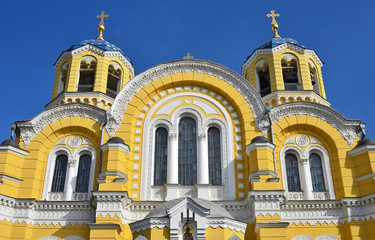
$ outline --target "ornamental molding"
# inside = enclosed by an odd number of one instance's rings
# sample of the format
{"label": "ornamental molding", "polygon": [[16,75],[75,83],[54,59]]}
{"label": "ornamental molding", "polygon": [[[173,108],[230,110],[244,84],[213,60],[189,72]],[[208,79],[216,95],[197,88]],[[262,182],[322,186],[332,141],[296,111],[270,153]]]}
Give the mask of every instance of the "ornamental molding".
{"label": "ornamental molding", "polygon": [[132,97],[138,93],[140,89],[146,86],[151,82],[155,81],[159,78],[169,75],[183,72],[187,73],[191,72],[204,73],[210,76],[214,76],[227,82],[227,84],[233,86],[243,97],[248,103],[253,112],[253,117],[258,125],[260,118],[264,115],[265,107],[261,97],[248,81],[233,71],[221,65],[212,62],[200,60],[184,60],[182,61],[176,61],[162,64],[147,70],[134,78],[125,85],[117,96],[111,109],[112,117],[113,119],[111,124],[109,125],[112,130],[111,135],[118,129],[123,118],[123,112],[127,109],[127,104],[131,101]]}
{"label": "ornamental molding", "polygon": [[32,226],[36,225],[42,226],[44,223],[47,227],[51,225],[55,226],[59,225],[66,226],[69,224],[73,225],[77,224],[79,225],[91,223],[95,221],[95,212],[90,205],[88,201],[82,202],[62,202],[64,201],[54,202],[37,201],[34,199],[17,199],[1,195],[0,196],[0,221],[6,220],[6,222],[31,224]]}
{"label": "ornamental molding", "polygon": [[168,218],[148,218],[143,220],[135,222],[129,224],[131,229],[132,233],[137,232],[143,231],[147,229],[157,228],[161,229],[165,227],[171,228],[170,227],[170,219]]}
{"label": "ornamental molding", "polygon": [[247,225],[247,223],[242,222],[227,218],[206,218],[206,228],[209,227],[211,227],[215,229],[219,227],[223,228],[224,229],[228,228],[231,230],[236,230],[234,231],[245,233]]}
{"label": "ornamental molding", "polygon": [[89,118],[103,125],[106,120],[106,115],[104,110],[89,105],[83,104],[71,104],[67,105],[63,105],[52,108],[41,113],[35,117],[31,120],[24,122],[15,122],[20,131],[20,136],[23,140],[25,148],[27,147],[32,139],[42,130],[48,125],[55,122],[58,119],[64,119],[67,117],[76,117],[80,116],[85,118]]}
{"label": "ornamental molding", "polygon": [[267,54],[273,54],[280,51],[288,48],[302,54],[308,55],[312,55],[314,59],[318,64],[321,68],[323,65],[323,63],[314,50],[306,49],[290,43],[284,43],[280,45],[271,49],[259,49],[254,52],[250,56],[245,62],[242,67],[242,76],[244,76],[246,68],[260,55]]}
{"label": "ornamental molding", "polygon": [[351,147],[354,141],[355,137],[359,136],[361,130],[359,126],[361,122],[360,120],[349,120],[331,108],[326,106],[314,103],[308,102],[291,102],[272,108],[271,113],[270,111],[271,120],[273,123],[281,121],[284,117],[290,117],[294,115],[302,116],[303,115],[308,115],[311,117],[317,117],[324,121],[328,122],[331,126],[337,129],[346,140]]}
{"label": "ornamental molding", "polygon": [[125,55],[118,51],[110,51],[104,50],[100,48],[90,44],[87,44],[83,46],[78,48],[71,51],[66,51],[61,54],[57,60],[54,65],[56,70],[57,69],[66,57],[72,57],[87,51],[90,51],[95,53],[101,56],[108,57],[117,57],[130,71],[133,78],[134,74],[134,69],[133,64],[129,61]]}

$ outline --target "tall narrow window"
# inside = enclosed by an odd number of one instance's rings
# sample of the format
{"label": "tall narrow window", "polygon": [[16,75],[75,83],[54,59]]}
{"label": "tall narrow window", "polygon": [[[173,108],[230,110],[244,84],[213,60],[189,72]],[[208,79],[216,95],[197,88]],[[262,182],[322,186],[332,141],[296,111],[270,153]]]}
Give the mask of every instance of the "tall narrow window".
{"label": "tall narrow window", "polygon": [[179,125],[178,162],[178,178],[179,184],[184,185],[193,185],[197,183],[197,131],[196,124],[195,120],[189,117],[181,118]]}
{"label": "tall narrow window", "polygon": [[117,94],[120,87],[121,71],[120,66],[116,63],[117,64],[116,66],[117,68],[114,67],[115,63],[111,63],[108,68],[108,72],[107,85],[106,94],[111,97],[114,98],[115,98]]}
{"label": "tall narrow window", "polygon": [[68,63],[65,63],[61,68],[60,73],[60,77],[58,87],[57,95],[64,91],[65,89],[65,87],[67,79],[68,67]]}
{"label": "tall narrow window", "polygon": [[155,133],[155,143],[154,164],[154,185],[157,186],[164,185],[167,181],[167,162],[168,140],[168,131],[164,128],[158,128]]}
{"label": "tall narrow window", "polygon": [[311,82],[313,87],[313,91],[319,94],[320,94],[319,83],[317,75],[317,72],[315,66],[311,61],[310,63],[311,59],[309,62],[309,66]]}
{"label": "tall narrow window", "polygon": [[262,97],[270,93],[271,93],[270,78],[268,64],[266,60],[264,59],[257,63],[258,67],[257,65],[256,71],[258,75],[259,86],[259,90],[261,97]]}
{"label": "tall narrow window", "polygon": [[313,191],[324,191],[326,190],[324,180],[324,178],[322,166],[322,162],[320,157],[318,154],[312,153],[309,157],[310,170],[311,174],[313,189]]}
{"label": "tall narrow window", "polygon": [[301,191],[300,182],[299,172],[298,165],[298,161],[295,155],[291,154],[286,154],[285,158],[286,170],[287,177],[288,189],[290,191]]}
{"label": "tall narrow window", "polygon": [[80,157],[78,170],[78,174],[76,183],[76,187],[75,191],[78,192],[88,192],[89,182],[90,178],[91,160],[92,160],[90,155],[86,154],[85,154]]}
{"label": "tall narrow window", "polygon": [[93,59],[91,62],[87,62],[83,60],[80,64],[80,72],[78,86],[78,92],[84,92],[93,91],[94,81],[95,77],[96,63]]}
{"label": "tall narrow window", "polygon": [[221,169],[221,140],[220,131],[217,127],[212,127],[208,129],[208,149],[209,171],[209,183],[213,185],[220,185],[222,184]]}
{"label": "tall narrow window", "polygon": [[68,157],[65,155],[58,155],[56,159],[54,173],[53,177],[52,184],[51,192],[64,192],[65,179],[66,177],[67,167]]}
{"label": "tall narrow window", "polygon": [[297,63],[296,59],[286,60],[288,59],[283,58],[281,62],[282,68],[283,77],[284,81],[285,90],[297,90],[299,89],[298,70]]}

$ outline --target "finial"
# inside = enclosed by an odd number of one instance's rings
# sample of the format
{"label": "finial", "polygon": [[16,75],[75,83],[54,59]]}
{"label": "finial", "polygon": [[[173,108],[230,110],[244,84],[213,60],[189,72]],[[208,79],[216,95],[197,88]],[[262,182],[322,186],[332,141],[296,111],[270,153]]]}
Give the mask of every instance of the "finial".
{"label": "finial", "polygon": [[103,19],[106,18],[108,18],[108,15],[103,14],[106,12],[102,11],[101,14],[102,15],[98,15],[95,17],[100,18],[101,18],[101,20],[98,27],[99,35],[96,40],[104,40],[103,35],[104,29],[105,31],[104,23]]}
{"label": "finial", "polygon": [[278,34],[278,25],[276,20],[275,17],[279,17],[279,15],[277,12],[276,15],[274,10],[271,10],[271,14],[267,14],[267,17],[272,17],[272,23],[271,21],[272,27],[273,32],[274,30],[274,37],[272,38],[281,38]]}
{"label": "finial", "polygon": [[184,56],[183,59],[185,60],[194,59],[194,56],[191,56],[190,53],[187,53],[187,56]]}

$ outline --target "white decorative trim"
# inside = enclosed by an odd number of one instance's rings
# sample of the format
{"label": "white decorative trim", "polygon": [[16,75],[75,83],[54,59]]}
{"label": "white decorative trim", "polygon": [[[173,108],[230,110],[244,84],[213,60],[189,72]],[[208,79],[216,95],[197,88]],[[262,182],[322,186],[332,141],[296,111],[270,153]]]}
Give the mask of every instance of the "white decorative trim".
{"label": "white decorative trim", "polygon": [[133,78],[134,74],[134,68],[131,62],[127,59],[125,55],[118,51],[112,51],[104,50],[91,44],[87,44],[83,46],[78,48],[71,51],[70,52],[66,51],[61,54],[57,60],[54,65],[56,70],[66,57],[72,57],[87,51],[90,51],[105,57],[117,57],[130,71],[132,75]]}
{"label": "white decorative trim", "polygon": [[71,148],[76,148],[81,145],[82,141],[81,141],[80,137],[76,136],[72,136],[74,137],[69,138],[68,142],[68,146]]}
{"label": "white decorative trim", "polygon": [[213,114],[219,115],[219,113],[211,106],[205,102],[200,100],[194,99],[193,101],[193,105],[195,105],[199,107],[204,111],[206,115]]}
{"label": "white decorative trim", "polygon": [[89,55],[85,56],[81,59],[81,61],[85,61],[87,63],[91,63],[93,61],[97,62],[96,61],[98,60],[94,57]]}
{"label": "white decorative trim", "polygon": [[295,140],[297,145],[301,147],[304,147],[308,145],[309,144],[309,140],[306,136],[302,135],[298,135],[296,138],[296,140]]}
{"label": "white decorative trim", "polygon": [[310,140],[310,143],[313,144],[321,144],[322,146],[322,143],[318,140],[315,138],[311,136],[309,136]]}
{"label": "white decorative trim", "polygon": [[55,122],[58,119],[63,119],[67,117],[76,117],[80,116],[85,118],[89,118],[103,125],[106,120],[106,116],[105,111],[89,105],[81,104],[69,104],[55,107],[45,111],[41,113],[35,117],[31,120],[24,122],[16,122],[17,126],[20,130],[20,136],[24,142],[24,146],[27,147],[31,140],[42,130],[48,125]]}
{"label": "white decorative trim", "polygon": [[[150,200],[152,199],[165,200],[155,196],[165,196],[165,193],[157,193],[166,190],[161,189],[155,190],[152,189],[153,181],[154,135],[157,127],[164,126],[168,131],[169,139],[178,140],[178,135],[177,137],[179,119],[184,116],[190,116],[197,120],[197,135],[206,135],[208,128],[212,126],[218,127],[221,131],[222,153],[222,177],[223,183],[222,190],[211,190],[211,196],[214,198],[231,200],[235,198],[235,187],[234,164],[230,164],[233,158],[233,149],[232,144],[233,140],[232,125],[231,127],[232,120],[229,114],[221,104],[213,98],[200,93],[184,92],[169,95],[157,102],[148,112],[144,121],[144,130],[142,144],[142,175],[147,177],[141,177],[140,196],[141,200]],[[200,98],[210,103],[220,110],[224,117],[225,121],[219,118],[213,117],[205,118],[204,114],[198,109],[190,105],[182,107],[177,106],[176,108],[170,110],[171,120],[163,117],[155,118],[150,121],[156,110],[166,102],[173,102],[172,98],[191,97]],[[182,188],[178,190],[181,197],[186,196]]]}
{"label": "white decorative trim", "polygon": [[44,223],[47,226],[51,225],[56,226],[59,224],[62,226],[66,226],[69,224],[73,225],[78,224],[78,225],[87,224],[95,221],[95,211],[90,206],[88,202],[53,202],[37,201],[34,199],[17,199],[1,195],[0,196],[0,221],[6,220],[6,221],[14,223],[24,223],[33,225],[37,224],[41,227]]}
{"label": "white decorative trim", "polygon": [[264,115],[265,110],[265,106],[256,90],[252,87],[250,83],[233,71],[218,64],[206,61],[198,60],[185,60],[181,61],[177,61],[161,64],[155,67],[149,69],[134,78],[125,85],[117,96],[111,109],[113,119],[106,128],[111,137],[119,127],[123,117],[123,113],[126,109],[128,104],[134,95],[138,93],[141,88],[161,77],[182,72],[188,73],[190,72],[205,73],[210,76],[214,76],[227,82],[228,84],[233,86],[244,98],[248,103],[253,112],[253,117],[257,124],[262,116]]}
{"label": "white decorative trim", "polygon": [[294,138],[296,137],[293,137],[295,136],[291,137],[284,142],[283,145],[290,144],[294,144]]}
{"label": "white decorative trim", "polygon": [[156,113],[156,115],[169,115],[172,111],[174,109],[182,104],[182,103],[181,99],[179,99],[168,103],[160,108]]}
{"label": "white decorative trim", "polygon": [[260,148],[267,148],[269,150],[273,151],[275,149],[275,145],[269,142],[262,143],[256,142],[254,143],[248,144],[246,147],[246,154],[249,155],[249,153],[255,149]]}
{"label": "white decorative trim", "polygon": [[348,154],[352,157],[353,157],[357,156],[366,152],[373,151],[375,151],[375,145],[366,145],[358,147],[357,147],[350,151],[348,151]]}
{"label": "white decorative trim", "polygon": [[116,62],[114,61],[112,61],[108,64],[113,66],[115,70],[119,69],[122,70],[120,65]]}
{"label": "white decorative trim", "polygon": [[[280,162],[282,174],[283,183],[283,187],[285,191],[287,197],[293,200],[304,200],[303,191],[303,182],[304,182],[302,178],[303,174],[302,169],[302,159],[307,161],[304,163],[309,165],[309,156],[311,153],[315,153],[319,155],[322,162],[325,187],[327,192],[315,192],[315,195],[313,194],[315,200],[320,200],[335,199],[335,195],[332,177],[331,173],[330,162],[328,153],[326,149],[319,145],[311,145],[307,147],[304,151],[300,148],[296,146],[292,145],[287,145],[280,150]],[[288,192],[287,176],[285,162],[285,156],[288,152],[292,152],[298,158],[299,172],[301,181],[301,188],[302,192]],[[307,179],[309,180],[308,184],[312,185],[311,177]],[[307,168],[310,169],[310,167]]]}
{"label": "white decorative trim", "polygon": [[317,117],[324,121],[328,122],[332,127],[336,128],[347,141],[350,146],[352,146],[356,136],[359,136],[360,131],[359,124],[362,122],[359,120],[348,120],[340,114],[331,108],[319,104],[307,102],[291,102],[293,103],[288,103],[272,108],[270,113],[271,119],[273,123],[281,121],[284,117],[290,117],[294,115],[302,116],[303,115],[308,115],[311,117]]}
{"label": "white decorative trim", "polygon": [[228,228],[231,230],[236,230],[234,231],[245,233],[247,225],[247,223],[241,222],[233,219],[225,218],[206,218],[206,228],[209,227],[211,227],[215,229],[219,227],[220,227],[224,229]]}
{"label": "white decorative trim", "polygon": [[125,144],[121,143],[107,143],[103,145],[102,146],[102,150],[105,151],[109,149],[119,149],[126,152],[128,156],[129,154],[129,146]]}
{"label": "white decorative trim", "polygon": [[[76,185],[76,177],[78,173],[78,163],[81,155],[86,154],[90,154],[91,158],[90,176],[88,192],[88,197],[91,195],[90,192],[93,188],[94,177],[95,173],[96,159],[96,151],[90,146],[83,145],[78,148],[73,152],[67,146],[63,146],[59,145],[50,151],[47,164],[43,190],[42,197],[43,200],[51,200],[49,201],[63,200],[64,193],[54,193],[50,192],[55,166],[56,157],[60,154],[65,154],[68,158],[69,167],[74,168],[74,172],[72,177],[73,181],[70,181],[70,179],[66,179],[65,190],[68,182],[69,182],[74,192]],[[73,193],[73,199],[68,200],[81,200],[77,194]],[[78,199],[74,199],[75,196]]]}
{"label": "white decorative trim", "polygon": [[0,179],[3,179],[11,181],[17,183],[21,183],[23,180],[17,178],[4,174],[0,174]]}
{"label": "white decorative trim", "polygon": [[357,183],[358,182],[371,178],[375,178],[375,173],[369,173],[371,174],[367,174],[360,177],[358,177],[354,179]]}
{"label": "white decorative trim", "polygon": [[312,55],[315,60],[321,68],[323,64],[321,60],[315,52],[314,50],[306,49],[290,43],[284,43],[280,45],[271,49],[259,49],[252,53],[242,66],[242,76],[244,76],[244,72],[247,67],[260,55],[267,54],[273,54],[287,48],[298,52],[302,54],[311,55]]}
{"label": "white decorative trim", "polygon": [[6,152],[8,151],[12,153],[20,156],[23,157],[27,156],[29,152],[12,146],[0,146],[0,152]]}

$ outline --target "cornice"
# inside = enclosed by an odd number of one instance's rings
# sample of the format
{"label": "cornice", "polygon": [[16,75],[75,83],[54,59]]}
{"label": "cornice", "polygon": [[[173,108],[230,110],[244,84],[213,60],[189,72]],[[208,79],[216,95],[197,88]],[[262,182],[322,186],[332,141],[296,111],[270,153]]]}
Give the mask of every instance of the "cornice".
{"label": "cornice", "polygon": [[112,115],[106,127],[106,129],[110,136],[113,136],[119,127],[123,117],[123,113],[126,109],[133,96],[137,94],[143,87],[161,77],[182,72],[188,73],[191,72],[204,73],[210,76],[214,76],[227,82],[227,84],[236,88],[238,92],[242,94],[243,97],[248,103],[253,112],[253,117],[258,125],[265,111],[265,106],[260,96],[257,92],[251,85],[249,82],[233,71],[221,65],[205,60],[182,60],[161,64],[149,69],[134,78],[125,85],[117,96],[111,109]]}
{"label": "cornice", "polygon": [[71,51],[66,51],[61,54],[57,60],[54,65],[56,70],[57,69],[66,57],[72,57],[87,51],[91,51],[102,56],[107,57],[115,57],[119,58],[122,63],[129,69],[132,75],[133,78],[134,76],[134,67],[130,61],[120,52],[118,51],[112,51],[104,50],[91,44],[87,44],[83,46],[78,48]]}
{"label": "cornice", "polygon": [[280,45],[270,49],[259,49],[254,52],[250,56],[245,62],[242,67],[242,76],[244,76],[244,72],[247,67],[260,55],[267,54],[273,54],[280,51],[288,48],[289,49],[293,50],[302,54],[305,54],[312,55],[315,60],[321,68],[323,65],[323,63],[314,50],[308,49],[306,49],[290,43],[284,43]]}
{"label": "cornice", "polygon": [[0,146],[0,152],[10,152],[20,156],[23,157],[27,156],[29,152],[18,148],[16,148],[12,146]]}
{"label": "cornice", "polygon": [[354,150],[348,151],[348,154],[352,157],[354,157],[362,154],[366,152],[373,151],[375,151],[375,145],[363,145],[365,146],[361,146],[353,149]]}
{"label": "cornice", "polygon": [[257,142],[259,143],[252,143],[247,145],[246,148],[246,153],[248,156],[250,152],[255,149],[261,148],[265,148],[272,151],[275,149],[275,145],[269,142],[261,143]]}
{"label": "cornice", "polygon": [[290,117],[294,115],[302,116],[303,115],[308,115],[312,117],[317,117],[324,121],[328,122],[331,126],[337,129],[346,140],[350,146],[352,146],[355,138],[361,131],[359,126],[361,122],[360,120],[349,120],[330,107],[325,106],[320,104],[308,102],[292,102],[290,103],[286,103],[273,108],[270,113],[272,123],[278,122],[286,117]]}
{"label": "cornice", "polygon": [[22,121],[16,122],[17,127],[20,133],[20,136],[23,140],[25,148],[27,147],[31,140],[42,130],[48,125],[55,122],[58,119],[63,119],[67,117],[76,117],[80,116],[85,118],[89,118],[103,125],[106,120],[106,115],[105,110],[100,109],[93,106],[88,105],[84,104],[71,104],[58,106],[47,110],[41,113],[35,117],[31,120],[27,121]]}

